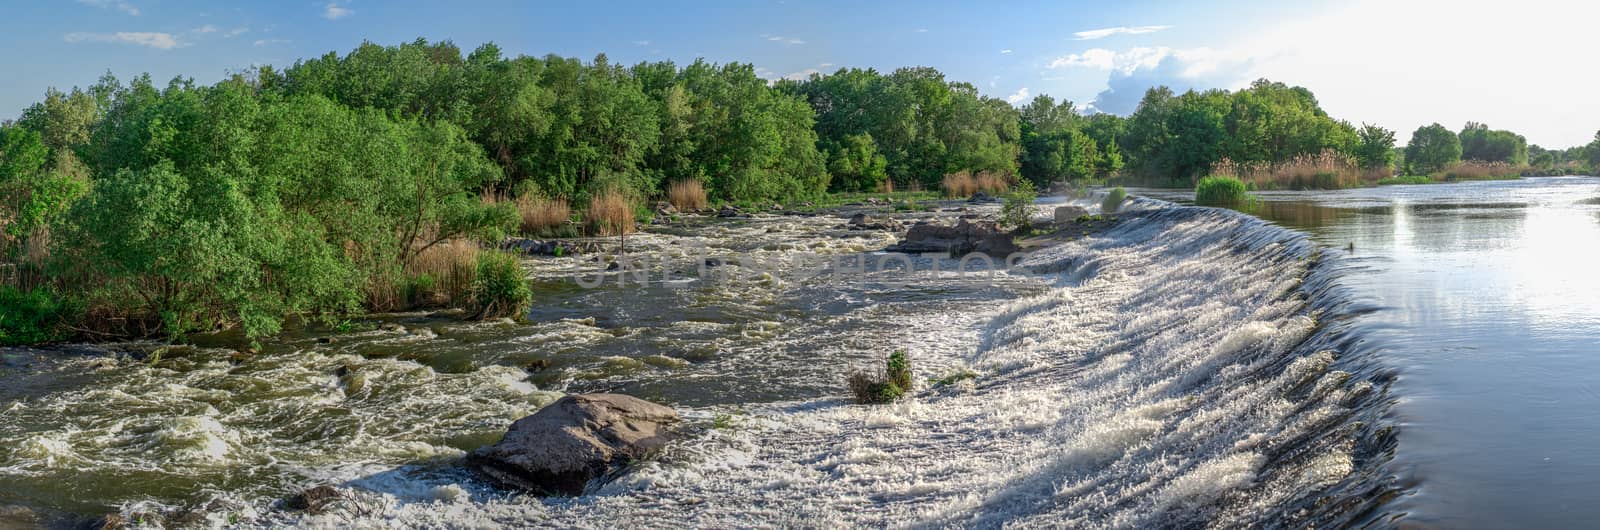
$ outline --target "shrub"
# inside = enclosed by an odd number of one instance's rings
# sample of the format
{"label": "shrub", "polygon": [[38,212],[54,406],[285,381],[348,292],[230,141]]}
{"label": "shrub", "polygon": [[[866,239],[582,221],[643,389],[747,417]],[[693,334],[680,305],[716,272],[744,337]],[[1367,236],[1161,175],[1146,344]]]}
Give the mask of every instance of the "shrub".
{"label": "shrub", "polygon": [[535,195],[524,195],[517,198],[516,205],[520,219],[520,231],[525,235],[554,235],[570,218],[571,214],[569,204],[563,199],[548,199]]}
{"label": "shrub", "polygon": [[856,372],[849,375],[848,384],[858,403],[865,404],[887,403],[897,400],[912,388],[912,371],[908,356],[902,351],[896,351],[890,355],[886,363],[885,370],[882,374],[871,374],[863,372]]}
{"label": "shrub", "polygon": [[475,311],[473,318],[478,319],[496,318],[509,316],[521,320],[531,303],[532,294],[517,258],[511,254],[495,251],[479,253],[476,276],[472,290],[472,298]]}
{"label": "shrub", "polygon": [[1007,194],[1001,209],[999,221],[1001,225],[1019,231],[1031,227],[1031,221],[1035,211],[1034,202],[1037,197],[1031,182],[1025,180]]}
{"label": "shrub", "polygon": [[1226,176],[1210,176],[1200,180],[1196,187],[1196,193],[1195,204],[1205,206],[1232,206],[1244,204],[1251,201],[1251,196],[1248,192],[1245,184],[1237,178]]}
{"label": "shrub", "polygon": [[669,187],[668,194],[668,202],[680,211],[696,211],[704,209],[708,205],[707,196],[701,181],[690,179],[673,182]]}
{"label": "shrub", "polygon": [[1109,191],[1103,200],[1101,205],[1102,213],[1109,214],[1117,212],[1121,207],[1127,196],[1125,190],[1120,186]]}
{"label": "shrub", "polygon": [[624,235],[635,230],[634,210],[630,202],[619,190],[608,190],[592,197],[588,209],[584,212],[585,226],[590,234],[603,236]]}
{"label": "shrub", "polygon": [[69,311],[69,304],[60,300],[54,293],[44,288],[25,291],[0,285],[0,345],[20,345],[54,341],[64,338],[62,323],[64,317]]}

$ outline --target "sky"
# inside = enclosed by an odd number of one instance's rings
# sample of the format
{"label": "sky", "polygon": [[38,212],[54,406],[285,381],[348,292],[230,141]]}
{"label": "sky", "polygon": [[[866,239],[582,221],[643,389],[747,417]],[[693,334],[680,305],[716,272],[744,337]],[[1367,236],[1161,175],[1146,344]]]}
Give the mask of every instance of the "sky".
{"label": "sky", "polygon": [[236,2],[169,0],[0,0],[0,117],[10,120],[52,87],[86,86],[108,71],[123,79],[147,72],[160,81],[183,75],[206,84],[255,65],[290,66],[295,60],[351,50],[365,40],[383,44],[451,40],[467,51],[491,40],[509,54],[573,56],[588,59],[603,52],[615,63],[666,60],[752,63],[768,79],[832,72],[847,66],[891,71],[903,66],[931,66],[990,95],[1022,104],[1040,93],[1071,100],[1087,111],[1129,114],[1148,87],[1166,85],[1175,89],[1240,88],[1261,77],[1310,88],[1331,115],[1357,124],[1370,123],[1393,129],[1403,143],[1418,126],[1438,122],[1455,131],[1470,120],[1521,133],[1532,143],[1555,149],[1588,143],[1600,128],[1600,68],[1594,68],[1593,22],[1600,19],[1600,3],[1547,0],[1496,1],[1374,0],[1281,2],[1277,0],[1065,2],[874,2],[784,0],[671,2],[622,0],[581,2],[372,0]]}

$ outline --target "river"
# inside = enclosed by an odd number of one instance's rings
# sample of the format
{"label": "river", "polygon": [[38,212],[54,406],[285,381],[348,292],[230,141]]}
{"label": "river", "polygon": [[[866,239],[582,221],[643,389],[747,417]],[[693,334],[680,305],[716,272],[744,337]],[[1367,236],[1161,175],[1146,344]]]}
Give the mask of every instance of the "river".
{"label": "river", "polygon": [[[528,323],[468,323],[422,314],[394,315],[341,332],[298,331],[243,356],[223,338],[177,349],[146,343],[0,349],[0,505],[22,506],[53,522],[100,513],[155,514],[201,526],[735,526],[1046,525],[1109,527],[1415,525],[1449,527],[1563,527],[1600,519],[1600,505],[1588,501],[1599,480],[1600,394],[1591,381],[1600,337],[1600,250],[1600,178],[1557,178],[1325,192],[1268,192],[1257,216],[1177,206],[1187,194],[1147,190],[1122,213],[1123,222],[1100,234],[1037,252],[1020,269],[992,274],[906,274],[878,250],[894,240],[887,232],[842,230],[840,216],[768,216],[654,228],[627,241],[631,255],[653,257],[649,285],[621,285],[587,256],[529,260],[537,301]],[[454,461],[563,392],[621,391],[676,406],[685,417],[685,438],[632,473],[581,499],[541,499],[508,495],[455,468]],[[843,376],[898,349],[910,352],[919,380],[970,372],[977,376],[883,408],[851,405],[844,394]],[[339,484],[353,497],[337,513],[309,516],[277,509],[273,502],[299,487]],[[917,269],[954,269],[952,259],[920,258]],[[706,256],[749,264],[702,267]]]}

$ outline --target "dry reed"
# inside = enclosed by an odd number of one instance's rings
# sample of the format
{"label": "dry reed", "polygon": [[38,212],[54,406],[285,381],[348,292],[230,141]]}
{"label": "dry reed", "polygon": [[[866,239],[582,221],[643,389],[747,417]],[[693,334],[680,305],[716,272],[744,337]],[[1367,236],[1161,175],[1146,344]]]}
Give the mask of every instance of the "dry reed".
{"label": "dry reed", "polygon": [[624,235],[635,230],[634,210],[631,203],[621,191],[609,190],[591,197],[588,209],[584,213],[585,225],[590,234],[600,236]]}
{"label": "dry reed", "polygon": [[670,183],[668,191],[668,202],[679,211],[697,211],[706,208],[708,204],[706,191],[699,180],[687,179]]}
{"label": "dry reed", "polygon": [[1254,189],[1338,189],[1356,187],[1368,180],[1375,181],[1383,177],[1377,172],[1364,172],[1353,157],[1331,150],[1325,150],[1319,153],[1298,155],[1286,161],[1275,163],[1238,163],[1226,158],[1213,165],[1211,175],[1234,177],[1250,185]]}
{"label": "dry reed", "polygon": [[982,171],[975,175],[965,169],[958,172],[945,175],[940,184],[947,197],[968,197],[980,191],[991,194],[1000,194],[1009,190],[1011,180],[1009,175],[1002,173],[990,171]]}
{"label": "dry reed", "polygon": [[526,235],[536,235],[549,233],[560,227],[567,222],[571,215],[570,208],[567,201],[563,199],[549,199],[539,196],[530,194],[518,198],[515,203],[520,217],[520,231]]}

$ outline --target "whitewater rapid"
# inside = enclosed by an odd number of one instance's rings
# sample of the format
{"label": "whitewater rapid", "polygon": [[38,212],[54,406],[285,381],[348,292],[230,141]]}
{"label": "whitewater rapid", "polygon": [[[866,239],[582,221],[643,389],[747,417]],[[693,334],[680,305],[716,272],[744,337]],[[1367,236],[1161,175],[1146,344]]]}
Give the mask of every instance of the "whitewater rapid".
{"label": "whitewater rapid", "polygon": [[[384,471],[346,482],[359,498],[360,511],[299,518],[269,513],[262,524],[476,527],[1009,527],[1136,528],[1167,527],[1321,527],[1374,522],[1395,487],[1381,468],[1393,448],[1393,433],[1384,420],[1387,375],[1375,367],[1347,322],[1358,311],[1337,284],[1338,257],[1297,233],[1233,212],[1136,199],[1122,214],[1124,221],[1106,232],[1039,251],[1025,261],[1051,286],[1042,293],[969,315],[954,316],[934,330],[949,347],[910,352],[917,366],[959,367],[977,374],[975,379],[923,391],[910,399],[889,406],[857,406],[841,398],[689,411],[688,437],[589,497],[542,499],[497,493],[460,474],[422,469]],[[923,371],[918,380],[949,375]]]}

